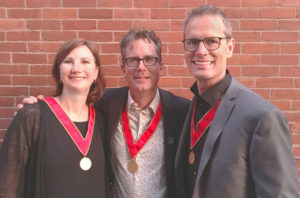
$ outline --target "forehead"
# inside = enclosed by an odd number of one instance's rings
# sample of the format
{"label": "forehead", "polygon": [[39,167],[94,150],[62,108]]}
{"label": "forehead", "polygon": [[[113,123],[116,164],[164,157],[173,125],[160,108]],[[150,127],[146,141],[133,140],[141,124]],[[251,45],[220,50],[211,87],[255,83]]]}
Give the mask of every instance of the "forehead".
{"label": "forehead", "polygon": [[126,46],[126,56],[141,56],[139,57],[148,56],[157,56],[156,49],[154,42],[150,40],[144,39],[139,39],[131,42]]}
{"label": "forehead", "polygon": [[224,25],[221,17],[217,15],[205,15],[201,16],[196,16],[192,17],[186,27],[185,37],[191,37],[196,36],[196,38],[200,36],[201,37],[210,37],[214,36],[219,37],[223,37],[225,32],[225,27]]}
{"label": "forehead", "polygon": [[68,57],[69,57],[76,58],[74,57],[82,58],[84,57],[89,58],[93,58],[93,55],[89,48],[85,45],[83,45],[78,47],[77,47],[72,50],[67,56]]}

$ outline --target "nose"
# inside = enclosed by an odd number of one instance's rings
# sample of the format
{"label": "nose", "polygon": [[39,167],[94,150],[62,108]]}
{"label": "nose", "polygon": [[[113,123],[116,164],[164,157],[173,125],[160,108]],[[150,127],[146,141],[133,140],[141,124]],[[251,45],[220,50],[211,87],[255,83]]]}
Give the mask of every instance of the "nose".
{"label": "nose", "polygon": [[74,61],[74,63],[72,65],[72,72],[75,73],[80,72],[82,69],[82,65],[80,61]]}
{"label": "nose", "polygon": [[143,60],[140,60],[138,66],[137,65],[137,70],[141,70],[146,69],[146,65],[145,67]]}
{"label": "nose", "polygon": [[198,50],[197,48],[196,53],[203,54],[207,54],[208,52],[208,51],[205,46],[203,41],[200,41],[199,43]]}

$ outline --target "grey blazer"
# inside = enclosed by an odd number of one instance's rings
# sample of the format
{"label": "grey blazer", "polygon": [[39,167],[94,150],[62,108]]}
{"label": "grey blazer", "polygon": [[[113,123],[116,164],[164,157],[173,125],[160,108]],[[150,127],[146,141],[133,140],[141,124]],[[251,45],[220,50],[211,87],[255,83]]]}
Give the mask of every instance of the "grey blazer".
{"label": "grey blazer", "polygon": [[[168,198],[175,198],[175,193],[174,189],[175,185],[174,172],[174,167],[175,155],[179,139],[179,137],[186,115],[190,102],[190,101],[182,97],[176,96],[169,92],[159,89],[161,99],[164,128],[164,136],[165,152],[166,174],[167,188]],[[95,103],[94,107],[103,114],[104,119],[106,124],[106,139],[104,147],[106,148],[107,160],[110,163],[110,147],[111,139],[116,130],[121,114],[124,109],[127,102],[128,92],[128,87],[123,87],[121,88],[114,88],[106,89],[102,97],[99,102]],[[112,169],[110,170],[110,186],[112,186],[114,181],[114,177]]]}
{"label": "grey blazer", "polygon": [[[283,114],[274,106],[255,93],[238,82],[233,78],[231,84],[223,97],[207,135],[204,145],[196,178],[193,194],[192,198],[294,198],[299,197],[298,190],[298,178],[296,162],[292,151],[291,136],[289,130],[288,124]],[[175,161],[175,176],[177,193],[178,197],[182,198],[186,197],[184,169],[187,149],[185,145],[188,140],[188,133],[187,129],[190,123],[190,116],[187,116],[179,143]],[[191,115],[191,104],[187,115]]]}

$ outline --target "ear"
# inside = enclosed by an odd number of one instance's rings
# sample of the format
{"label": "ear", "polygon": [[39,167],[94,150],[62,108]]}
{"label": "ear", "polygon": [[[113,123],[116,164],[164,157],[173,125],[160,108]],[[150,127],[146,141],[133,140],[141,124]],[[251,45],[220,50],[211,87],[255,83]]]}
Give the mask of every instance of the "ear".
{"label": "ear", "polygon": [[162,75],[162,73],[164,65],[162,61],[160,65],[159,64],[160,71],[160,75]]}
{"label": "ear", "polygon": [[235,40],[232,38],[228,41],[227,46],[227,58],[231,58],[233,54],[235,44]]}
{"label": "ear", "polygon": [[94,75],[94,79],[98,79],[97,78],[99,71],[99,67],[95,67],[97,68],[94,70],[96,70]]}
{"label": "ear", "polygon": [[124,64],[120,64],[122,65],[120,66],[123,73],[124,75],[125,71],[125,67]]}

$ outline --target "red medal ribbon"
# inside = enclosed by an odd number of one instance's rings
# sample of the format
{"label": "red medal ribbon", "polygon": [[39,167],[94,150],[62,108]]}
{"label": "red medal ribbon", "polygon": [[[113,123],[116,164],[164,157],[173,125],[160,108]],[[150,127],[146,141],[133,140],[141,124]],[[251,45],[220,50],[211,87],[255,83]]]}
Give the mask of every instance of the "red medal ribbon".
{"label": "red medal ribbon", "polygon": [[140,151],[150,138],[152,136],[156,129],[162,116],[162,109],[161,102],[160,102],[155,114],[149,126],[143,134],[137,141],[138,142],[134,143],[133,140],[132,134],[130,128],[128,116],[127,112],[127,108],[125,105],[125,108],[122,114],[122,123],[125,137],[127,144],[128,149],[132,159],[136,156],[136,154]]}
{"label": "red medal ribbon", "polygon": [[50,97],[49,97],[44,99],[44,100],[49,106],[65,129],[81,153],[85,156],[86,156],[88,152],[90,147],[94,129],[95,117],[95,111],[92,106],[89,106],[89,115],[87,132],[85,138],[82,137],[82,135],[78,129],[66,114],[54,98]]}
{"label": "red medal ribbon", "polygon": [[193,148],[205,132],[211,124],[212,122],[221,100],[219,100],[216,106],[210,109],[200,120],[197,125],[196,133],[194,130],[194,115],[196,102],[194,102],[193,106],[191,124],[191,142],[190,149],[192,150]]}

